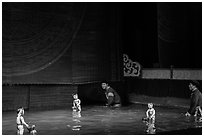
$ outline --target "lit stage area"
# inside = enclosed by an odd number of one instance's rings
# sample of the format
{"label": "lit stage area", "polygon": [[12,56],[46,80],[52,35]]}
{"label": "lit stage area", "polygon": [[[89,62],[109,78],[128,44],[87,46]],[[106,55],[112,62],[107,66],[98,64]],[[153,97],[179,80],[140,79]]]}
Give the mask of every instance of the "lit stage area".
{"label": "lit stage area", "polygon": [[[81,114],[74,112],[69,108],[65,109],[61,109],[37,111],[25,111],[25,119],[31,124],[35,124],[39,135],[133,135],[156,134],[177,134],[181,135],[182,134],[189,135],[194,134],[198,135],[201,134],[202,123],[197,121],[195,117],[187,117],[181,113],[185,112],[185,109],[177,108],[159,107],[155,107],[156,111],[156,115],[155,128],[153,128],[145,122],[141,121],[143,117],[144,119],[147,106],[145,105],[139,105],[133,104],[128,106],[119,108],[109,108],[104,106],[100,106],[92,105],[83,107]],[[15,135],[16,131],[15,118],[16,114],[12,112],[4,112],[2,125],[3,135]],[[25,129],[25,135],[29,133]]]}
{"label": "lit stage area", "polygon": [[[202,2],[192,3],[134,2],[46,2],[2,2],[2,135],[12,135],[21,134],[24,126],[24,135],[30,134],[22,121],[22,115],[30,128],[34,124],[38,135],[156,135],[202,135],[202,115],[185,115],[190,108],[191,94],[195,89],[202,99]],[[152,117],[145,121],[147,111]],[[196,110],[201,110],[202,106],[196,104]],[[193,87],[190,83],[196,83]],[[22,106],[24,109],[24,116]]]}

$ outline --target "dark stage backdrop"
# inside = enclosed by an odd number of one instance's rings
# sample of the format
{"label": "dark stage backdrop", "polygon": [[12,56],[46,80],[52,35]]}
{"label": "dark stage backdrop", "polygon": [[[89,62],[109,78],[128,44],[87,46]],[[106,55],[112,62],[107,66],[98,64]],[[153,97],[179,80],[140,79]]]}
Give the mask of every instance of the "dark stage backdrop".
{"label": "dark stage backdrop", "polygon": [[[71,94],[77,91],[83,102],[84,101],[104,101],[104,94],[97,89],[100,85],[99,81],[104,80],[111,81],[110,84],[118,91],[122,98],[124,104],[128,99],[127,93],[145,94],[151,96],[155,95],[160,97],[165,96],[187,98],[186,92],[181,89],[186,89],[187,81],[183,81],[179,76],[186,76],[188,73],[177,71],[177,81],[168,80],[168,76],[160,70],[159,71],[149,70],[143,71],[142,79],[129,79],[124,81],[123,74],[122,54],[125,53],[134,61],[139,62],[143,68],[166,67],[170,66],[186,68],[201,68],[201,30],[200,5],[203,3],[195,4],[188,4],[177,6],[167,3],[68,3],[24,3],[3,3],[2,14],[2,71],[3,78],[2,97],[3,110],[14,110],[21,105],[27,109],[42,108],[51,108],[58,107],[71,108],[72,97]],[[92,97],[93,92],[97,92],[97,100]],[[167,76],[167,81],[159,76]],[[166,74],[171,74],[169,69]],[[187,80],[192,78],[190,74]],[[157,80],[150,80],[155,78],[156,76]],[[202,73],[199,71],[198,76]]]}
{"label": "dark stage backdrop", "polygon": [[122,59],[120,42],[118,32],[120,28],[118,22],[119,18],[118,13],[116,8],[106,3],[43,3],[3,3],[3,54],[3,83],[16,84],[47,84],[78,83],[100,81],[104,79],[109,80],[120,80],[121,78],[120,74],[122,68],[120,67]]}
{"label": "dark stage backdrop", "polygon": [[72,79],[74,83],[82,82],[87,81],[99,81],[104,79],[113,81],[120,80],[122,60],[122,55],[120,42],[120,38],[118,34],[120,30],[118,29],[120,24],[118,24],[119,16],[116,8],[110,4],[106,3],[89,3],[86,9],[86,13],[84,17],[84,21],[81,25],[80,29],[76,38],[73,42],[72,55]]}
{"label": "dark stage backdrop", "polygon": [[202,3],[200,2],[195,3],[189,2],[187,3],[158,3],[158,11],[158,44],[159,60],[161,67],[165,67],[167,68],[171,66],[172,65],[177,68],[202,68]]}
{"label": "dark stage backdrop", "polygon": [[137,61],[145,68],[187,68],[200,69],[202,66],[201,60],[202,52],[202,24],[201,7],[202,3],[104,3],[69,3],[3,3],[3,38],[2,47],[3,60],[2,64],[3,68],[3,83],[78,83],[99,81],[103,79],[114,81],[121,80],[122,60],[122,53],[127,54],[133,61]]}
{"label": "dark stage backdrop", "polygon": [[72,85],[66,86],[68,85],[59,85],[51,84],[47,85],[43,84],[39,85],[32,85],[24,84],[26,85],[22,85],[2,86],[3,93],[2,91],[2,110],[5,111],[16,110],[19,106],[23,106],[26,109],[34,110],[45,109],[51,109],[58,108],[56,109],[62,108],[71,109],[72,103],[72,93],[77,91],[77,86]]}
{"label": "dark stage backdrop", "polygon": [[128,55],[132,60],[138,62],[145,68],[170,68],[171,66],[175,68],[181,68],[202,69],[202,2],[164,2],[140,3],[136,2],[134,3],[124,3],[121,7],[123,15],[123,34],[123,48],[124,53]]}

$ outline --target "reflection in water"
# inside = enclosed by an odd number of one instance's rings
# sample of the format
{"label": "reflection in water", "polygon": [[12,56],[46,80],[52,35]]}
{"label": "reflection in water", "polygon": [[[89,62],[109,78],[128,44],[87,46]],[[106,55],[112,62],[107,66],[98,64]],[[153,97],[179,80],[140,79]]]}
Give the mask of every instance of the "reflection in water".
{"label": "reflection in water", "polygon": [[116,112],[112,109],[110,109],[108,108],[106,112],[106,114],[102,115],[101,120],[102,125],[104,126],[104,131],[103,129],[104,133],[105,133],[109,135],[110,133],[111,135],[111,129],[113,120],[116,115],[113,113]]}
{"label": "reflection in water", "polygon": [[147,131],[146,129],[147,134],[155,134],[156,133],[156,129],[154,124],[152,123],[147,123]]}
{"label": "reflection in water", "polygon": [[189,123],[191,123],[191,126],[195,128],[202,128],[202,117],[198,116],[193,116],[187,117],[185,116],[186,121]]}
{"label": "reflection in water", "polygon": [[73,118],[80,118],[81,116],[81,115],[80,111],[73,111],[72,114]]}
{"label": "reflection in water", "polygon": [[81,117],[81,115],[80,111],[76,112],[78,111],[73,111],[72,114],[73,118],[73,122],[76,123],[72,126],[72,130],[78,130],[76,131],[80,130],[81,127],[80,122],[81,122],[79,118]]}
{"label": "reflection in water", "polygon": [[202,126],[202,117],[194,117],[194,126],[197,128],[201,128]]}
{"label": "reflection in water", "polygon": [[108,118],[104,118],[101,120],[101,124],[102,123],[104,127],[104,131],[106,134],[110,134],[111,132],[110,128],[111,129],[110,119]]}
{"label": "reflection in water", "polygon": [[81,118],[81,114],[80,111],[73,111],[72,114],[73,119],[72,120],[74,124],[72,126],[70,125],[66,125],[69,127],[74,131],[79,131],[82,126],[80,124],[81,122],[79,118]]}
{"label": "reflection in water", "polygon": [[149,119],[142,122],[145,122],[147,127],[146,132],[148,134],[156,134],[155,121],[155,119]]}

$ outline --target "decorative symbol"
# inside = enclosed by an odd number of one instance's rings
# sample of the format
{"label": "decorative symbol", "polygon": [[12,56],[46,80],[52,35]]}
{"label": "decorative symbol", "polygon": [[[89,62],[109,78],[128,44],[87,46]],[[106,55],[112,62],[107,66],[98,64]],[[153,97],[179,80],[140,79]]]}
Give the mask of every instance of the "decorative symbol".
{"label": "decorative symbol", "polygon": [[139,77],[141,73],[141,66],[138,62],[134,62],[130,59],[129,58],[127,54],[123,54],[123,58],[124,70],[124,76],[126,76]]}

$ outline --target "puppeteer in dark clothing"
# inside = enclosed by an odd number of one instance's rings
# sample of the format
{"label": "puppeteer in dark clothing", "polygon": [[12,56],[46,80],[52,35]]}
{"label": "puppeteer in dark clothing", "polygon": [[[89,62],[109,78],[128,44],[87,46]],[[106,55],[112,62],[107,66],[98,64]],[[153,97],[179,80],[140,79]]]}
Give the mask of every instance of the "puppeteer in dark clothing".
{"label": "puppeteer in dark clothing", "polygon": [[106,97],[108,102],[107,101],[108,105],[107,103],[108,106],[117,105],[121,105],[121,101],[120,97],[116,91],[112,88],[109,86],[108,86],[105,93]]}
{"label": "puppeteer in dark clothing", "polygon": [[196,108],[199,107],[202,109],[202,95],[200,91],[196,88],[193,92],[192,90],[191,96],[190,107],[188,111],[188,113],[191,113],[189,114],[194,115],[196,111]]}

